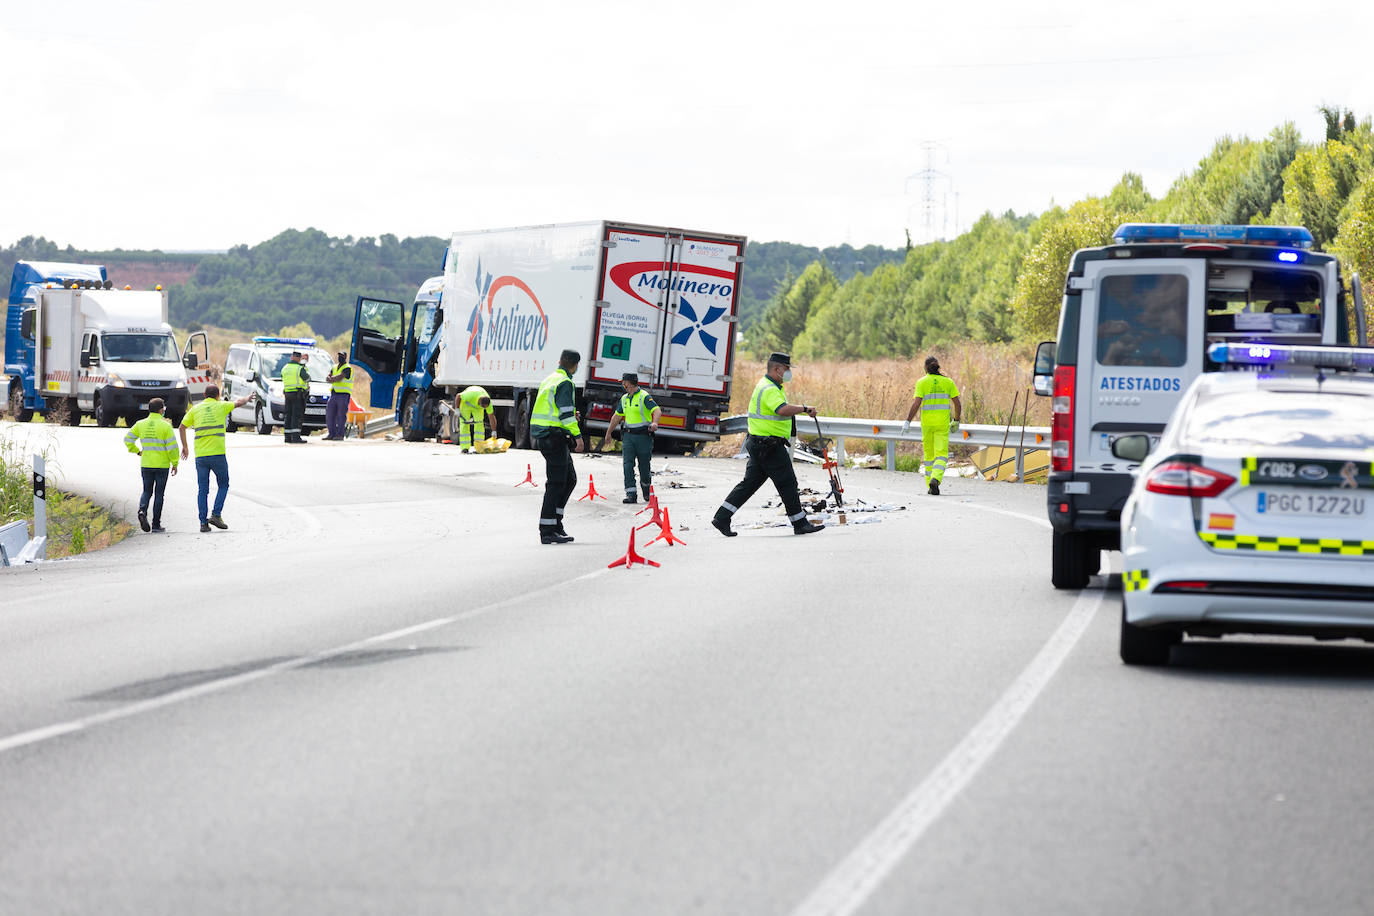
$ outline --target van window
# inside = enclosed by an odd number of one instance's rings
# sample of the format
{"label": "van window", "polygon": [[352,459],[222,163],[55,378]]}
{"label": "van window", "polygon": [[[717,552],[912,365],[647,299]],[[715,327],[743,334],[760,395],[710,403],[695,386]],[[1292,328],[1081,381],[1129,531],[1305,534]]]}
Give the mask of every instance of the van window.
{"label": "van window", "polygon": [[245,349],[231,349],[226,359],[226,363],[224,371],[226,375],[233,375],[241,378],[246,372],[248,361],[249,351]]}
{"label": "van window", "polygon": [[1105,277],[1100,281],[1098,298],[1097,359],[1101,365],[1121,365],[1175,367],[1184,365],[1187,357],[1187,315],[1188,283],[1186,277],[1176,274],[1132,274]]}

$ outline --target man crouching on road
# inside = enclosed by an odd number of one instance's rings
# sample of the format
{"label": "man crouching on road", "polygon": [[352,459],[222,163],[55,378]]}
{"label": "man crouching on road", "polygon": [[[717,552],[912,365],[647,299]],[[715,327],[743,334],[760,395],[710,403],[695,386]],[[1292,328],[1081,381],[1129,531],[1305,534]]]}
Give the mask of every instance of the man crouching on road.
{"label": "man crouching on road", "polygon": [[[198,485],[197,502],[201,532],[209,532],[211,524],[221,529],[229,527],[220,516],[228,493],[229,480],[225,436],[225,422],[231,411],[248,403],[256,396],[251,393],[233,402],[219,400],[219,387],[210,384],[205,390],[205,398],[184,414],[179,430],[182,459],[188,457],[187,428],[195,429],[195,462]],[[210,472],[214,473],[218,487],[212,514],[207,514]]]}
{"label": "man crouching on road", "polygon": [[810,523],[801,504],[797,481],[789,452],[792,416],[803,413],[815,418],[818,410],[812,406],[787,404],[783,384],[791,379],[790,356],[776,352],[769,357],[765,377],[758,382],[751,396],[748,411],[748,434],[745,445],[748,461],[744,478],[730,493],[715,514],[711,524],[725,536],[732,537],[736,534],[731,528],[731,517],[769,478],[773,481],[794,528],[794,534],[806,534],[821,531],[823,526]]}
{"label": "man crouching on road", "polygon": [[559,360],[559,368],[541,383],[530,417],[530,435],[532,442],[543,454],[546,464],[546,486],[539,523],[540,540],[543,545],[572,542],[574,538],[566,533],[563,523],[564,509],[576,485],[576,476],[571,457],[571,451],[583,452],[583,445],[575,408],[575,392],[572,380],[580,363],[580,353],[573,350],[563,350]]}

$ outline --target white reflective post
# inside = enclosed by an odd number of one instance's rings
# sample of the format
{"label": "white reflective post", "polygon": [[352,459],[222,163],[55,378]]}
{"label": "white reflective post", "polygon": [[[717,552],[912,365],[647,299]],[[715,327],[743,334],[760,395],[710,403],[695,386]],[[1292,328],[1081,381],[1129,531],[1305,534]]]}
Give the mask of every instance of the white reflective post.
{"label": "white reflective post", "polygon": [[40,542],[39,558],[46,559],[46,485],[45,464],[43,456],[35,453],[33,460],[34,514],[34,538]]}

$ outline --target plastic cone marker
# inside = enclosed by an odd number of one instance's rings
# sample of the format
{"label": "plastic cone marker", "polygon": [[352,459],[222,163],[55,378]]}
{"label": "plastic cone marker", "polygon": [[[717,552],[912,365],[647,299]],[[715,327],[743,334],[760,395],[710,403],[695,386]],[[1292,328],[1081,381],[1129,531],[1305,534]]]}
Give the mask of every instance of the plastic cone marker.
{"label": "plastic cone marker", "polygon": [[596,498],[607,499],[596,491],[594,480],[594,475],[588,474],[589,488],[586,494],[578,498],[578,501],[587,500],[594,501]]}
{"label": "plastic cone marker", "polygon": [[635,545],[635,529],[631,527],[628,548],[625,555],[611,562],[607,568],[612,568],[623,565],[628,569],[636,563],[653,566],[660,567],[659,563],[641,556],[637,553]]}
{"label": "plastic cone marker", "polygon": [[678,538],[673,534],[668,510],[665,508],[662,513],[662,521],[660,533],[648,542],[647,546],[661,539],[665,540],[668,545],[679,544],[685,544],[685,542]]}
{"label": "plastic cone marker", "polygon": [[659,514],[659,505],[656,494],[656,489],[651,484],[649,498],[645,507],[634,514],[641,514],[646,511],[652,510],[653,514],[653,519],[657,521]]}
{"label": "plastic cone marker", "polygon": [[641,529],[652,525],[662,528],[662,514],[655,495],[651,495],[650,504],[645,510],[640,510],[636,515],[640,514],[644,511],[652,510],[652,514],[650,519],[637,527]]}
{"label": "plastic cone marker", "polygon": [[527,471],[526,478],[515,485],[517,487],[527,483],[533,487],[537,488],[538,484],[533,480],[532,475],[531,465],[527,463]]}

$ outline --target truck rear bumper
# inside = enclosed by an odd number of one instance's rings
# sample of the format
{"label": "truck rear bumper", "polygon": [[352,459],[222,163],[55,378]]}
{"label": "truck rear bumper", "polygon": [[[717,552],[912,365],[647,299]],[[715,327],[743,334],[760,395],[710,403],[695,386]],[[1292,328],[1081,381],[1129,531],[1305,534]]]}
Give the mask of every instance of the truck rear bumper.
{"label": "truck rear bumper", "polygon": [[1119,549],[1120,521],[1121,513],[1134,481],[1128,474],[1108,473],[1061,473],[1050,475],[1047,490],[1047,505],[1049,520],[1057,532],[1100,532],[1103,549]]}

